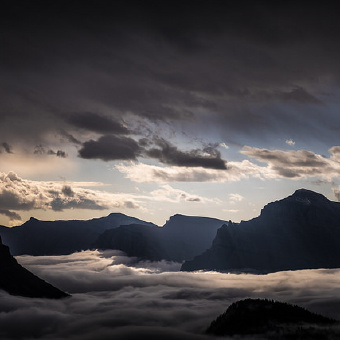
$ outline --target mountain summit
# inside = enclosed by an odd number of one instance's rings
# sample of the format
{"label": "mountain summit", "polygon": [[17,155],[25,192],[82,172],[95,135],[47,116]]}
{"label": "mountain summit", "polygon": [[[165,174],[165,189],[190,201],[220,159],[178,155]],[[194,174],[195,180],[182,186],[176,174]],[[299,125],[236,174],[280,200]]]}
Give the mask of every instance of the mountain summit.
{"label": "mountain summit", "polygon": [[32,217],[20,226],[9,228],[0,226],[0,234],[3,240],[4,244],[8,245],[13,255],[20,255],[24,254],[37,255],[54,255],[69,254],[78,251],[90,249],[95,241],[105,230],[110,229],[117,228],[122,224],[126,225],[135,223],[157,227],[152,223],[143,221],[139,219],[118,213],[112,213],[106,217],[96,218],[89,220],[72,220],[50,221],[41,221]]}
{"label": "mountain summit", "polygon": [[215,236],[218,229],[222,226],[225,221],[207,217],[187,216],[176,214],[169,219],[163,227],[150,226],[137,224],[123,225],[118,228],[106,230],[97,240],[94,244],[94,248],[105,249],[118,249],[123,251],[129,256],[134,256],[142,259],[154,261],[165,260],[181,262],[187,259],[190,259],[209,248]]}
{"label": "mountain summit", "polygon": [[325,196],[319,193],[306,189],[303,188],[296,190],[293,195],[289,196],[290,197],[306,199],[314,200],[318,200],[329,201]]}
{"label": "mountain summit", "polygon": [[210,249],[190,261],[186,261],[182,266],[183,271],[204,270],[254,272],[265,273],[286,270],[321,268],[335,268],[340,267],[340,203],[331,201],[322,195],[306,189],[301,189],[286,198],[267,204],[262,210],[260,216],[249,221],[224,225],[219,229]]}

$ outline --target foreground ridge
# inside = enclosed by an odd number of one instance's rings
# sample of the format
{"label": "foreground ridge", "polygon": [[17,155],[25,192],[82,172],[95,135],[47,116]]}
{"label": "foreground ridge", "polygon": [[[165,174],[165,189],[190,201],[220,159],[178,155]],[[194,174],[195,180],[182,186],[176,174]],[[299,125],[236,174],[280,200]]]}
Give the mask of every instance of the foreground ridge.
{"label": "foreground ridge", "polygon": [[70,296],[48,283],[36,276],[20,265],[10,253],[8,247],[2,244],[1,237],[0,239],[0,288],[6,291],[10,294],[28,297],[41,298],[47,298],[58,299]]}
{"label": "foreground ridge", "polygon": [[247,299],[234,302],[229,308],[212,322],[206,331],[207,334],[212,334],[221,336],[246,335],[270,335],[270,338],[281,338],[284,336],[296,336],[305,338],[328,334],[333,335],[340,334],[335,328],[332,328],[333,325],[339,325],[338,321],[311,312],[303,308],[298,306],[276,301],[264,299]]}

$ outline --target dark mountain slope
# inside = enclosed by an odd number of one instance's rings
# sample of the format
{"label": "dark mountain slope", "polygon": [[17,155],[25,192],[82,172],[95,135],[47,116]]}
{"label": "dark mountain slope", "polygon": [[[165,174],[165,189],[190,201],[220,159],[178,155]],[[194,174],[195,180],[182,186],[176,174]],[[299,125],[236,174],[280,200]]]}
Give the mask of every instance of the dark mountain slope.
{"label": "dark mountain slope", "polygon": [[192,258],[207,249],[211,244],[216,234],[217,230],[225,221],[212,218],[175,215],[161,228],[157,227],[143,226],[138,225],[122,226],[118,228],[105,231],[94,244],[94,247],[101,249],[119,249],[125,252],[130,256],[136,256],[144,259],[153,260],[159,260],[163,259],[173,261],[181,261]]}
{"label": "dark mountain slope", "polygon": [[218,231],[211,248],[202,254],[183,264],[182,270],[187,271],[199,270],[244,271],[253,271],[264,273],[285,270],[292,270],[314,268],[335,268],[340,267],[340,203],[330,201],[322,195],[305,189],[300,189],[290,196],[282,200],[271,203],[263,208],[259,217],[239,224],[229,223],[222,226]]}
{"label": "dark mountain slope", "polygon": [[205,217],[187,216],[176,214],[170,218],[162,228],[162,235],[165,241],[167,251],[171,254],[177,254],[179,260],[182,261],[186,259],[190,259],[199,254],[210,247],[218,229],[227,221]]}
{"label": "dark mountain slope", "polygon": [[48,298],[58,299],[69,296],[69,295],[61,291],[50,284],[37,277],[17,263],[14,257],[11,255],[7,246],[3,245],[0,237],[0,289],[2,289],[13,295],[18,295],[27,297]]}
{"label": "dark mountain slope", "polygon": [[153,261],[157,261],[166,258],[162,249],[161,228],[150,226],[134,224],[130,225],[123,225],[118,228],[105,231],[97,240],[94,245],[95,248],[106,249],[116,249],[124,251],[128,256],[132,256]]}
{"label": "dark mountain slope", "polygon": [[154,224],[118,213],[114,213],[104,217],[85,221],[81,220],[57,221],[42,221],[32,218],[21,226],[10,228],[0,227],[0,234],[3,240],[4,244],[8,245],[13,255],[29,254],[34,255],[53,255],[68,254],[77,251],[89,249],[93,243],[106,229],[119,227],[121,225],[136,223],[152,226],[156,226]]}
{"label": "dark mountain slope", "polygon": [[325,317],[308,311],[300,307],[280,302],[258,299],[246,299],[234,303],[208,327],[206,333],[220,336],[249,335],[262,335],[261,339],[272,338],[278,338],[283,339],[287,338],[296,339],[336,339],[335,334],[340,335],[340,331],[336,328],[332,328],[333,325],[338,325],[337,321]]}

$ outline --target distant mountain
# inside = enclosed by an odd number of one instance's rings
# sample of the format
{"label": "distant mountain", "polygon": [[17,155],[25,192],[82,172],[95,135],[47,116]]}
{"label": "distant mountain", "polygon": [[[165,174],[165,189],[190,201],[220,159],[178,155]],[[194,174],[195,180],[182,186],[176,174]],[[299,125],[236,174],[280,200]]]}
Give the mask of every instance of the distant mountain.
{"label": "distant mountain", "polygon": [[131,225],[124,225],[114,229],[106,230],[97,240],[94,244],[94,248],[103,249],[115,249],[124,251],[128,256],[132,256],[153,261],[161,260],[165,257],[162,246],[161,227],[133,224]]}
{"label": "distant mountain", "polygon": [[336,321],[308,311],[300,307],[285,303],[261,299],[246,299],[234,303],[208,327],[206,333],[221,336],[237,336],[256,335],[263,339],[269,338],[272,339],[334,339],[339,337],[340,333],[338,327],[331,327],[340,324]]}
{"label": "distant mountain", "polygon": [[12,254],[15,255],[27,254],[34,255],[55,255],[68,254],[77,251],[89,249],[95,241],[106,229],[119,227],[120,225],[124,225],[136,223],[156,227],[153,223],[146,222],[141,220],[118,213],[113,213],[105,217],[88,220],[48,221],[42,221],[32,218],[20,226],[9,228],[0,226],[0,235],[3,239],[3,243],[9,246]]}
{"label": "distant mountain", "polygon": [[27,297],[48,298],[58,299],[69,296],[69,295],[61,291],[50,284],[42,280],[21,266],[10,253],[8,247],[2,244],[1,237],[0,239],[0,289],[4,290],[13,295],[18,295]]}
{"label": "distant mountain", "polygon": [[173,215],[162,228],[135,224],[127,226],[120,226],[119,228],[107,230],[102,234],[94,244],[94,248],[105,249],[120,249],[130,256],[134,256],[153,261],[165,259],[171,261],[181,261],[192,258],[196,255],[201,253],[210,246],[215,236],[217,231],[225,221],[212,218],[175,215]]}
{"label": "distant mountain", "polygon": [[287,198],[266,205],[262,210],[260,216],[249,221],[238,223],[227,223],[219,229],[211,247],[202,254],[183,264],[181,270],[185,271],[206,270],[254,272],[265,273],[286,270],[292,270],[318,268],[335,268],[340,267],[340,203],[330,201],[322,195],[305,189],[300,189]]}

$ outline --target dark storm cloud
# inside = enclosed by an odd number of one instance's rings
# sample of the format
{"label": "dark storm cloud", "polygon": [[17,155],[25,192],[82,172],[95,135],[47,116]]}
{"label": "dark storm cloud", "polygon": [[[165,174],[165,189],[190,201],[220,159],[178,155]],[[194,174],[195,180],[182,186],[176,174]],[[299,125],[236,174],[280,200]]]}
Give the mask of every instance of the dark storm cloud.
{"label": "dark storm cloud", "polygon": [[58,157],[62,158],[66,158],[67,156],[66,152],[61,150],[59,150],[55,151],[51,149],[47,151],[47,154],[50,155],[56,155]]}
{"label": "dark storm cloud", "polygon": [[[7,183],[7,189],[1,188],[0,195],[0,206],[4,209],[11,209],[27,211],[33,209],[35,205],[35,199],[31,196],[28,200],[27,197],[23,197],[22,193],[18,191],[18,192],[13,191],[11,187],[10,188]],[[3,183],[1,183],[1,186],[3,187]]]}
{"label": "dark storm cloud", "polygon": [[140,155],[141,149],[137,142],[134,139],[124,136],[106,135],[101,137],[97,140],[91,140],[83,143],[82,147],[79,151],[79,157],[87,159],[100,159],[105,161],[118,160],[133,160]]}
{"label": "dark storm cloud", "polygon": [[59,131],[61,136],[65,138],[68,142],[75,144],[80,144],[82,143],[71,134],[65,131],[65,130],[61,130]]}
{"label": "dark storm cloud", "polygon": [[43,145],[39,144],[40,145],[36,145],[33,152],[36,155],[43,155],[45,154],[50,155],[54,155],[61,158],[65,158],[67,157],[67,153],[65,151],[61,150],[53,151],[55,150],[50,149],[46,151],[45,147]]}
{"label": "dark storm cloud", "polygon": [[214,169],[227,170],[226,161],[222,160],[220,152],[216,148],[216,146],[209,146],[203,149],[204,150],[197,149],[186,152],[181,151],[178,148],[162,138],[156,138],[154,141],[158,148],[152,148],[146,151],[145,155],[149,157],[158,159],[162,163],[179,166],[190,167],[200,167]]}
{"label": "dark storm cloud", "polygon": [[[226,163],[221,157],[221,153],[217,149],[218,145],[208,145],[200,149],[196,149],[188,151],[182,151],[168,141],[163,138],[155,137],[152,140],[147,138],[141,138],[138,142],[127,136],[105,135],[96,140],[91,140],[83,143],[82,147],[79,151],[79,157],[87,159],[100,159],[104,161],[121,160],[135,160],[139,157],[154,158],[165,164],[174,165],[184,167],[199,167],[222,170],[227,170]],[[158,147],[151,147],[156,145]]]}
{"label": "dark storm cloud", "polygon": [[61,190],[64,195],[70,197],[74,197],[75,194],[71,187],[67,185],[63,186],[62,190]]}
{"label": "dark storm cloud", "polygon": [[109,206],[105,205],[101,202],[99,203],[92,199],[89,199],[85,197],[78,196],[77,198],[73,199],[64,199],[61,197],[57,197],[53,199],[49,202],[50,207],[55,211],[62,211],[66,209],[81,209],[102,210],[109,209]]}
{"label": "dark storm cloud", "polygon": [[122,123],[115,121],[108,117],[103,116],[96,113],[88,112],[84,112],[80,113],[75,113],[67,115],[66,118],[71,124],[77,127],[96,132],[105,134],[109,133],[116,134],[128,134],[129,132],[127,128],[122,125]]}
{"label": "dark storm cloud", "polygon": [[18,214],[9,210],[1,209],[0,210],[0,214],[7,216],[10,220],[11,221],[19,220],[19,221],[21,220],[21,216]]}
{"label": "dark storm cloud", "polygon": [[81,340],[104,339],[210,339],[202,335],[207,326],[233,302],[245,298],[267,298],[297,304],[310,310],[335,318],[340,318],[340,300],[334,297],[339,296],[339,270],[310,270],[275,273],[261,276],[246,274],[199,273],[168,272],[166,265],[160,272],[158,263],[145,263],[139,267],[129,258],[115,251],[101,253],[96,251],[87,251],[65,256],[47,256],[43,257],[23,256],[17,257],[19,262],[41,277],[65,290],[73,293],[71,298],[55,301],[17,297],[1,292],[0,334],[1,339],[30,338]]}
{"label": "dark storm cloud", "polygon": [[[196,123],[194,130],[206,133],[206,127],[213,127],[232,140],[239,140],[246,134],[258,139],[280,135],[309,139],[319,133],[321,140],[332,140],[337,134],[340,117],[327,109],[327,102],[335,97],[340,78],[339,60],[340,56],[340,24],[336,14],[339,6],[333,2],[310,2],[274,2],[264,1],[250,2],[198,1],[194,6],[188,2],[155,3],[147,1],[142,4],[133,1],[97,4],[72,2],[44,3],[35,6],[28,2],[8,2],[1,13],[1,72],[0,88],[4,89],[0,113],[3,124],[0,128],[2,136],[29,140],[33,143],[48,132],[65,131],[79,141],[83,132],[73,136],[70,127],[105,133],[125,129],[118,123],[124,115],[157,121]],[[66,112],[76,112],[71,120],[65,119]]]}
{"label": "dark storm cloud", "polygon": [[35,146],[34,150],[34,154],[38,155],[42,155],[46,153],[44,152],[46,152],[44,147],[42,145],[38,145],[36,146]]}
{"label": "dark storm cloud", "polygon": [[3,141],[2,146],[7,153],[12,153],[12,149],[10,145],[8,143],[4,142]]}

